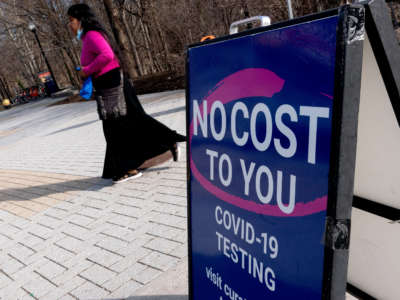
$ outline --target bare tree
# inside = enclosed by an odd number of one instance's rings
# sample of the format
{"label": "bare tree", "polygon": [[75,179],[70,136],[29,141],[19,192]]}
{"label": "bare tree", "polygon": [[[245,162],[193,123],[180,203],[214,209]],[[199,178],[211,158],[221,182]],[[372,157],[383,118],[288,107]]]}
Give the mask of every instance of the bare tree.
{"label": "bare tree", "polygon": [[114,37],[119,47],[120,51],[120,57],[124,70],[128,76],[132,79],[138,76],[138,70],[137,65],[134,61],[130,53],[129,48],[129,38],[124,30],[123,20],[119,8],[124,5],[126,1],[119,1],[119,7],[111,0],[103,0],[104,5],[111,27]]}
{"label": "bare tree", "polygon": [[[85,0],[95,11],[101,20],[105,20],[104,24],[112,34],[125,73],[132,79],[148,78],[162,75],[180,78],[184,75],[185,52],[188,45],[199,42],[204,35],[223,36],[229,34],[229,27],[232,22],[248,17],[259,15],[268,15],[273,23],[288,20],[287,0],[281,0],[112,0]],[[38,35],[59,84],[63,86],[79,84],[75,68],[80,62],[80,45],[68,30],[66,12],[70,4],[83,2],[80,0],[1,0],[0,5],[0,50],[3,58],[0,62],[0,92],[4,96],[8,93],[14,93],[19,87],[33,85],[37,80],[37,73],[46,69],[44,61],[32,33],[26,29],[31,21],[36,25]],[[292,0],[295,16],[298,17],[328,9],[344,4],[346,0]],[[392,12],[392,16],[400,39],[400,1],[388,1]]]}

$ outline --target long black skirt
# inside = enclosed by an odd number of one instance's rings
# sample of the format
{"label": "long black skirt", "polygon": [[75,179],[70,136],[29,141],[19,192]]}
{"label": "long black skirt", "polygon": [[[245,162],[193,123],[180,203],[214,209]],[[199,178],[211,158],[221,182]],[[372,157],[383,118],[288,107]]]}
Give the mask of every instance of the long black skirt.
{"label": "long black skirt", "polygon": [[182,140],[181,136],[153,118],[144,114],[140,120],[131,118],[128,116],[112,120],[103,120],[103,130],[107,145],[102,178],[117,178],[125,175],[128,171],[136,169],[147,160],[172,149],[175,143]]}
{"label": "long black skirt", "polygon": [[175,143],[184,141],[185,137],[172,130],[160,122],[145,113],[137,97],[134,89],[132,83],[124,80],[124,94],[127,105],[128,114],[117,119],[103,120],[103,130],[107,145],[102,178],[118,178],[126,174],[128,171],[136,169],[149,159],[173,149]]}

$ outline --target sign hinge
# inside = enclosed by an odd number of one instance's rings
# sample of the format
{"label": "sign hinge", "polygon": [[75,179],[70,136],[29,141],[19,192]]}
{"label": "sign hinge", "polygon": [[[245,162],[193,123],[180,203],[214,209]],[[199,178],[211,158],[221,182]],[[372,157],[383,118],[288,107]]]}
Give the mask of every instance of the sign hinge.
{"label": "sign hinge", "polygon": [[350,219],[335,219],[331,217],[326,217],[325,243],[325,247],[335,250],[348,250],[350,241],[350,223],[351,225]]}

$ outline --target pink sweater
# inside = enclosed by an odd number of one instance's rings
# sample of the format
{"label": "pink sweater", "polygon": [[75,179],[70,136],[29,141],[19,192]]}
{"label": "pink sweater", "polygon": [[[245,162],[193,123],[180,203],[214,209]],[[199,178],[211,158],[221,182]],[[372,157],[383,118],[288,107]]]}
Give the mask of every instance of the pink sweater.
{"label": "pink sweater", "polygon": [[83,71],[87,76],[91,75],[96,78],[97,77],[104,74],[113,69],[120,67],[118,60],[113,51],[111,47],[102,34],[96,31],[89,31],[82,37],[82,42],[81,63]]}

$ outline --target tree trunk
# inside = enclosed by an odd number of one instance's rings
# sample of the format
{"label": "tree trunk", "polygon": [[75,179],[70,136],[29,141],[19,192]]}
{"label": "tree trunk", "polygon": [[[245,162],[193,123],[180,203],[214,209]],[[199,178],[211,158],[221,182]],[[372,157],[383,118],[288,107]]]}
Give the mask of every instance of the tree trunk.
{"label": "tree trunk", "polygon": [[[166,64],[167,71],[169,71],[171,70],[171,66],[168,60],[169,54],[169,48],[166,39],[165,34],[161,27],[159,20],[158,22],[158,18],[155,14],[153,18],[154,19],[155,25],[157,29],[158,34],[160,39],[164,54],[165,66]],[[153,10],[154,12],[154,6],[152,6]]]}
{"label": "tree trunk", "polygon": [[26,38],[25,34],[22,29],[21,31],[23,39],[26,49],[27,53],[29,53],[30,60],[33,67],[33,71],[34,69],[36,73],[38,70],[38,69],[35,58],[33,50],[30,48]]}
{"label": "tree trunk", "polygon": [[68,81],[69,81],[72,86],[79,87],[79,81],[77,73],[75,70],[76,65],[69,63],[71,60],[65,50],[66,49],[61,48],[59,51],[60,53],[60,57],[64,58],[63,59],[64,70],[67,76]]}
{"label": "tree trunk", "polygon": [[145,48],[147,56],[149,60],[149,64],[151,68],[150,73],[153,71],[154,71],[154,63],[153,59],[152,54],[150,43],[151,42],[148,31],[147,25],[144,24],[142,20],[139,20],[139,23],[142,31],[144,43],[145,43]]}
{"label": "tree trunk", "polygon": [[144,72],[140,57],[138,51],[136,43],[132,34],[129,28],[129,26],[127,22],[125,14],[124,13],[123,20],[123,24],[126,32],[128,36],[128,41],[129,41],[132,52],[133,52],[137,67],[138,72],[138,76],[140,76],[144,75]]}
{"label": "tree trunk", "polygon": [[128,38],[126,34],[123,29],[123,25],[120,18],[118,11],[114,5],[112,0],[103,0],[104,5],[111,27],[114,37],[118,46],[120,50],[120,58],[122,67],[130,80],[138,76],[138,70],[137,66],[134,61],[129,52],[129,45]]}
{"label": "tree trunk", "polygon": [[0,100],[4,99],[5,98],[9,98],[6,93],[5,88],[2,81],[2,77],[0,75],[0,94],[1,98]]}
{"label": "tree trunk", "polygon": [[29,61],[27,65],[30,66],[26,69],[29,69],[30,73],[32,76],[33,81],[36,82],[37,82],[38,78],[37,76],[38,70],[33,66],[32,61]]}
{"label": "tree trunk", "polygon": [[[72,75],[70,80],[72,85],[74,86],[78,86],[80,85],[78,76],[75,70],[75,68],[78,64],[74,61],[74,56],[70,49],[64,48],[63,49],[65,54],[69,59],[71,63],[71,64],[66,63],[69,68],[68,74],[71,74]],[[71,68],[70,66],[72,63],[72,71],[71,73]]]}
{"label": "tree trunk", "polygon": [[3,98],[6,98],[11,99],[11,92],[8,85],[7,81],[4,76],[0,76],[0,80],[1,88],[3,96]]}

